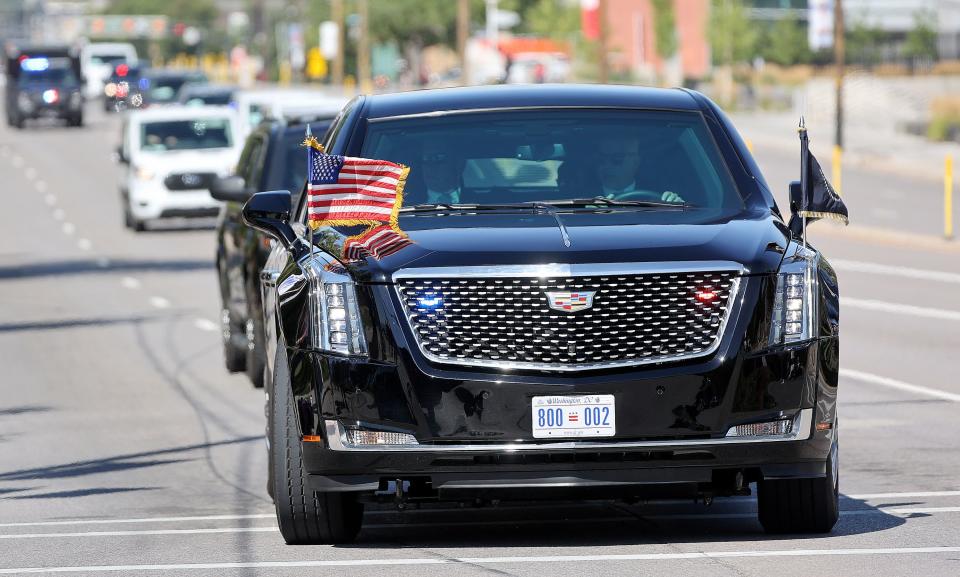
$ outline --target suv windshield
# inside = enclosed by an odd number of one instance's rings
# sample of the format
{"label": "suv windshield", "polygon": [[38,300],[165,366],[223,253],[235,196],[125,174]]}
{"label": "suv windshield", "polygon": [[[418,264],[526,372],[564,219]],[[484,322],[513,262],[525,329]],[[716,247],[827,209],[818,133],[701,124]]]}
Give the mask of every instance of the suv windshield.
{"label": "suv windshield", "polygon": [[184,84],[191,83],[201,84],[205,83],[205,79],[198,76],[158,76],[148,79],[147,88],[147,96],[150,102],[155,103],[169,103],[175,101],[178,93]]}
{"label": "suv windshield", "polygon": [[42,85],[67,86],[72,86],[77,84],[77,79],[71,67],[51,67],[44,70],[36,71],[23,71],[18,79],[21,86]]}
{"label": "suv windshield", "polygon": [[161,152],[165,151],[222,148],[230,147],[232,143],[232,136],[230,122],[225,118],[204,118],[206,119],[159,121],[144,123],[141,127],[140,141],[142,150],[146,152]]}
{"label": "suv windshield", "polygon": [[669,204],[721,212],[740,211],[744,203],[700,114],[695,112],[669,111],[580,109],[538,109],[456,114],[439,117],[375,120],[369,124],[361,156],[389,160],[411,166],[405,190],[405,206],[421,204],[508,204],[595,199],[640,204],[649,203],[648,208]]}

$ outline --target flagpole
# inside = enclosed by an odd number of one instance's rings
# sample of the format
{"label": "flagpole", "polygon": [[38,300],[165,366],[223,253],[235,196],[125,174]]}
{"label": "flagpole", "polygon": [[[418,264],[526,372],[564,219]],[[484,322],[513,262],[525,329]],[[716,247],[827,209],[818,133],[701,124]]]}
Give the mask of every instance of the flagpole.
{"label": "flagpole", "polygon": [[804,116],[801,116],[798,131],[801,144],[801,202],[800,207],[802,222],[802,238],[804,250],[807,248],[806,229],[807,217],[806,217],[808,198],[808,189],[809,185],[808,178],[808,163],[809,147],[807,130],[805,124]]}
{"label": "flagpole", "polygon": [[[304,196],[308,194],[306,182],[310,180],[310,173],[312,169],[311,160],[311,151],[312,147],[308,146],[307,149],[307,153],[308,157],[306,166],[307,168],[307,173],[302,192]],[[307,231],[310,247],[310,253],[312,253],[314,245],[314,230],[312,225],[311,227],[308,218]],[[305,142],[309,140],[312,137],[312,133],[309,121],[305,129]],[[308,202],[309,198],[304,198],[302,202]]]}

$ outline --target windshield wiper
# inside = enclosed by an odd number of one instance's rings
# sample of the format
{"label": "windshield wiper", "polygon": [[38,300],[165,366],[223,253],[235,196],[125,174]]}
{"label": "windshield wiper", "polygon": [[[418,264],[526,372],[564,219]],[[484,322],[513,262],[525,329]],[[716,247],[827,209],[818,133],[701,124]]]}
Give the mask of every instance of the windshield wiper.
{"label": "windshield wiper", "polygon": [[624,206],[678,208],[690,208],[695,206],[685,202],[678,203],[671,202],[629,199],[627,200],[621,200],[609,198],[602,196],[596,196],[590,198],[568,199],[548,202],[555,205],[584,206],[593,205],[616,206]]}

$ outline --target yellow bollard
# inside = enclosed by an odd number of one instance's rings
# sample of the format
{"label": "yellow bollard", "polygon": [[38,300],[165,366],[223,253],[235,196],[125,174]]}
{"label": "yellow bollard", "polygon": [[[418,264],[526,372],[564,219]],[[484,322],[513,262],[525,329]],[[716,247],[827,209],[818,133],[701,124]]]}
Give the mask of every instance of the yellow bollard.
{"label": "yellow bollard", "polygon": [[954,235],[953,230],[953,156],[949,154],[945,156],[944,171],[944,236],[948,239],[952,239]]}
{"label": "yellow bollard", "polygon": [[832,169],[832,185],[837,194],[842,196],[842,150],[840,146],[835,145],[833,148]]}

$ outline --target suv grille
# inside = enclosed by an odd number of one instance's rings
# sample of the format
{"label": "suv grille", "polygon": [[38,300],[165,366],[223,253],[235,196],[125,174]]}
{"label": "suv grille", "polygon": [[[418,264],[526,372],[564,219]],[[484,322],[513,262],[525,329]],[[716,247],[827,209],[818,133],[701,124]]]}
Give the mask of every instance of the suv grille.
{"label": "suv grille", "polygon": [[[717,347],[737,290],[739,271],[729,271],[623,274],[545,278],[402,278],[397,281],[398,292],[413,333],[424,355],[430,360],[455,364],[561,370],[633,365],[695,357],[712,353]],[[546,292],[584,292],[595,291],[591,307],[573,312],[551,309]]]}
{"label": "suv grille", "polygon": [[164,184],[166,188],[172,191],[209,189],[216,177],[215,173],[201,172],[191,173],[174,173],[167,176],[164,180]]}

